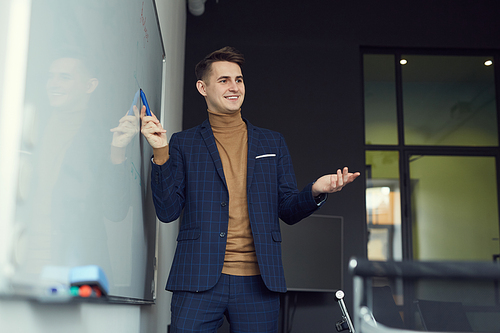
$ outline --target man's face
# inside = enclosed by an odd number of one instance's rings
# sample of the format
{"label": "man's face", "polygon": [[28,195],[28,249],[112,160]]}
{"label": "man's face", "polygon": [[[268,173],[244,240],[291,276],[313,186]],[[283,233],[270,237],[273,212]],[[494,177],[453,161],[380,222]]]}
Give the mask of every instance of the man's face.
{"label": "man's face", "polygon": [[208,109],[211,111],[222,113],[234,113],[240,109],[244,99],[245,93],[245,88],[240,67],[237,63],[222,61],[212,63],[210,75],[205,81],[199,80],[197,84],[198,91],[205,97]]}
{"label": "man's face", "polygon": [[91,92],[93,91],[90,77],[86,72],[81,61],[79,59],[69,58],[61,58],[54,61],[49,68],[49,78],[47,82],[46,87],[50,105],[54,107],[72,109],[74,108],[85,107]]}

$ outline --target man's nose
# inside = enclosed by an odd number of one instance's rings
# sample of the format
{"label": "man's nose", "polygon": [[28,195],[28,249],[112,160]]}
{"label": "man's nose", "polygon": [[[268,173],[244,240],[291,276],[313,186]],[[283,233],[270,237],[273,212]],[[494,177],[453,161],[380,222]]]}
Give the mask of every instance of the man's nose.
{"label": "man's nose", "polygon": [[231,81],[229,85],[229,90],[232,91],[238,91],[239,89],[239,88],[236,82],[232,81]]}

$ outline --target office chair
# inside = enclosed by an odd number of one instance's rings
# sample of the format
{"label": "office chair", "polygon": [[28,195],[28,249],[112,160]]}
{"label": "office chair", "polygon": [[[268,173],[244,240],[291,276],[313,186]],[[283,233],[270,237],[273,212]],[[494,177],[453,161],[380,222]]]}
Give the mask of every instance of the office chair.
{"label": "office chair", "polygon": [[374,317],[376,321],[386,326],[393,328],[400,328],[404,329],[405,327],[397,306],[394,300],[391,288],[388,286],[384,286],[382,287],[373,287],[373,307],[372,312]]}
{"label": "office chair", "polygon": [[451,332],[473,332],[472,328],[467,318],[466,313],[461,302],[432,301],[430,300],[416,300],[415,302],[417,306],[423,326],[428,331]]}

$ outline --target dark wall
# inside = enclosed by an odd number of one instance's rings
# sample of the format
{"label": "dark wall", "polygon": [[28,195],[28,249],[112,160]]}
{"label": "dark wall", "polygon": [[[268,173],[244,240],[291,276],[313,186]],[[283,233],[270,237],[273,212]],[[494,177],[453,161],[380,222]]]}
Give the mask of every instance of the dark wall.
{"label": "dark wall", "polygon": [[[338,168],[349,166],[351,170],[364,172],[363,98],[360,47],[384,47],[458,49],[496,49],[500,47],[500,21],[498,17],[500,5],[497,1],[471,0],[386,1],[278,0],[207,0],[205,13],[199,17],[188,14],[187,25],[183,128],[194,127],[206,118],[206,108],[204,100],[195,89],[194,65],[211,51],[227,45],[232,45],[244,53],[247,61],[243,70],[247,94],[241,113],[255,125],[272,129],[283,133],[292,155],[299,188],[324,174],[334,172]],[[340,193],[330,195],[320,214],[344,216],[344,286],[348,308],[352,309],[352,280],[347,271],[348,259],[353,256],[364,256],[366,251],[364,193],[364,174]],[[321,309],[306,317],[325,330],[334,328],[334,322],[341,318],[336,303],[326,294],[317,297]],[[308,296],[308,301],[302,304],[299,299],[296,319],[300,318],[305,312],[310,311],[314,296]],[[306,322],[295,322],[293,332],[308,332]]]}

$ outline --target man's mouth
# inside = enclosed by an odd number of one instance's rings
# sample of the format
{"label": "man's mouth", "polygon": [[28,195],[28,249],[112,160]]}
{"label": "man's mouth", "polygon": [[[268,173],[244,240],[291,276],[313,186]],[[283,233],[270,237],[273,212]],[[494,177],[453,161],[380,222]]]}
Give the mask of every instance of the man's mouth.
{"label": "man's mouth", "polygon": [[225,98],[229,100],[233,100],[233,101],[238,99],[240,97],[238,96],[226,96]]}

